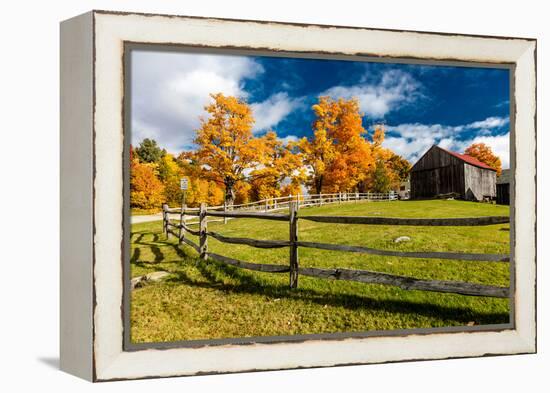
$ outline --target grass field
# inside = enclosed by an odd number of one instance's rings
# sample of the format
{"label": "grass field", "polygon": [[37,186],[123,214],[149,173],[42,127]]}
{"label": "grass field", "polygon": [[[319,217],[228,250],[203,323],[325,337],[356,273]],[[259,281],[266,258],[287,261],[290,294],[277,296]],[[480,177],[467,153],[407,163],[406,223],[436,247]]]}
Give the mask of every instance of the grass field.
{"label": "grass field", "polygon": [[[131,338],[134,343],[200,339],[325,333],[488,324],[509,322],[509,300],[419,291],[409,291],[390,286],[328,280],[299,276],[299,289],[288,289],[288,274],[270,274],[239,269],[212,261],[199,262],[195,251],[188,246],[179,246],[173,237],[169,240],[163,235],[161,221],[132,225],[131,246],[131,277],[157,271],[166,271],[172,273],[167,280],[146,285],[131,292]],[[480,227],[422,227],[328,224],[299,221],[299,240],[367,246],[375,248],[405,251],[446,251],[492,253],[509,253],[509,224]],[[361,254],[299,248],[300,266],[313,267],[362,269],[428,279],[467,281],[490,285],[509,286],[509,264],[504,263],[383,257]],[[299,215],[321,214],[328,215],[370,215],[384,217],[467,217],[509,215],[508,207],[473,202],[437,200],[427,201],[363,202],[301,209]],[[263,239],[288,239],[288,223],[253,219],[235,219],[226,223],[209,223],[209,229],[226,235]],[[288,265],[288,249],[264,250],[241,245],[223,244],[209,237],[209,251],[250,262]],[[409,236],[413,240],[403,243],[393,243],[397,236]]]}

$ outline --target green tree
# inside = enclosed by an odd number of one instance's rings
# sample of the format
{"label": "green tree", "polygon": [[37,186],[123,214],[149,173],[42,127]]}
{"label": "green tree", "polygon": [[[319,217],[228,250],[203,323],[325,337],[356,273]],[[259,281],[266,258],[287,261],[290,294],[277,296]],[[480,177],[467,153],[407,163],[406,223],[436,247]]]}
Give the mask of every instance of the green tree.
{"label": "green tree", "polygon": [[388,165],[392,171],[393,171],[399,182],[404,181],[408,178],[411,169],[411,165],[408,160],[394,153],[388,161]]}
{"label": "green tree", "polygon": [[170,206],[180,204],[182,200],[182,192],[180,188],[180,180],[183,175],[183,171],[172,154],[167,153],[163,155],[158,164],[158,177],[164,185],[164,190],[165,200]]}
{"label": "green tree", "polygon": [[142,163],[157,163],[166,153],[166,151],[158,146],[156,141],[153,139],[145,138],[134,151],[137,156]]}
{"label": "green tree", "polygon": [[384,163],[382,160],[377,160],[373,180],[373,192],[377,192],[382,193],[389,192],[391,189],[391,182],[386,165]]}

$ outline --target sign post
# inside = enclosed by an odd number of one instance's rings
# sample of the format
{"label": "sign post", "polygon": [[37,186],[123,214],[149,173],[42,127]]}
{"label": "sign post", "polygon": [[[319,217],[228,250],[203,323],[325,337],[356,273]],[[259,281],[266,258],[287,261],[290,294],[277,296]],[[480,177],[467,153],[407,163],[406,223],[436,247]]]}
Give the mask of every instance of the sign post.
{"label": "sign post", "polygon": [[180,215],[179,235],[179,239],[178,239],[180,244],[182,243],[182,239],[185,235],[184,228],[185,220],[184,216],[185,210],[185,206],[186,192],[188,188],[188,177],[184,177],[180,179],[180,189],[183,191],[181,208]]}
{"label": "sign post", "polygon": [[182,207],[185,203],[186,191],[188,190],[188,186],[189,180],[188,182],[188,177],[184,177],[180,179],[180,188],[183,192],[182,203]]}

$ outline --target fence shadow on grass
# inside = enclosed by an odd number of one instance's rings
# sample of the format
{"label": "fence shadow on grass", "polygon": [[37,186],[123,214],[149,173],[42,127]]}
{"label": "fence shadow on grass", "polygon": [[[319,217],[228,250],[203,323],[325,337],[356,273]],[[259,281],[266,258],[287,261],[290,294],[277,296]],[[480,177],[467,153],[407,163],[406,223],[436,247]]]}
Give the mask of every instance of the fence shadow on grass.
{"label": "fence shadow on grass", "polygon": [[141,248],[139,247],[133,247],[132,255],[130,258],[130,262],[131,264],[135,264],[139,262],[139,259],[141,255]]}
{"label": "fence shadow on grass", "polygon": [[[508,313],[477,313],[467,308],[463,309],[436,304],[414,302],[405,300],[389,299],[379,300],[363,295],[344,293],[339,294],[322,292],[306,288],[290,289],[287,283],[275,284],[260,282],[251,274],[240,269],[213,261],[205,262],[201,261],[193,265],[206,281],[199,280],[192,278],[183,270],[179,270],[169,281],[197,287],[221,290],[237,294],[255,294],[274,299],[286,298],[296,301],[311,302],[322,306],[326,305],[345,308],[351,310],[368,309],[374,311],[383,311],[393,313],[420,315],[442,319],[454,320],[465,324],[471,321],[482,324],[507,323],[509,319]],[[228,278],[238,281],[236,284],[224,282]]]}
{"label": "fence shadow on grass", "polygon": [[[309,288],[290,289],[286,280],[278,284],[261,281],[253,273],[228,265],[210,260],[206,262],[198,259],[194,253],[190,255],[188,251],[176,242],[168,240],[163,240],[155,233],[150,240],[146,239],[140,234],[133,243],[136,247],[131,259],[131,263],[136,266],[145,267],[160,263],[175,263],[180,266],[172,272],[173,276],[165,281],[203,288],[222,290],[235,294],[244,294],[259,295],[273,299],[284,298],[299,302],[310,302],[322,306],[326,305],[345,308],[349,310],[370,309],[368,310],[432,317],[457,321],[465,324],[471,321],[482,324],[506,323],[510,320],[508,313],[482,313],[473,311],[469,308],[459,308],[432,303],[420,303],[404,299],[377,299],[364,295],[344,293],[339,294],[314,290]],[[156,258],[151,262],[139,261],[140,249],[149,247]],[[166,260],[161,248],[172,248],[179,259],[175,260]],[[188,269],[194,269],[202,276],[202,280],[191,277],[188,273]],[[228,278],[235,283],[227,282]],[[449,296],[444,293],[440,296]]]}
{"label": "fence shadow on grass", "polygon": [[[135,240],[131,241],[132,255],[129,262],[138,266],[143,266],[147,265],[158,264],[164,261],[165,257],[158,244],[167,245],[171,245],[173,244],[161,240],[159,234],[157,233],[152,234],[152,240],[148,241],[143,239],[147,233],[133,233],[132,236],[137,235]],[[149,248],[154,256],[154,261],[140,261],[141,251],[142,248]]]}

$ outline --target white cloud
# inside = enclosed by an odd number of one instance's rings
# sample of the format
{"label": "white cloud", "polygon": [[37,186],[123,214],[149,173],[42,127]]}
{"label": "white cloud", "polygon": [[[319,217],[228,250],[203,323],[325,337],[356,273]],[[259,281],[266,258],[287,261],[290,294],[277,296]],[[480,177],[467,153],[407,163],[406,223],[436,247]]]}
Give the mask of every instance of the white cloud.
{"label": "white cloud", "polygon": [[385,140],[383,144],[387,147],[406,158],[412,163],[416,162],[431,146],[435,144],[447,149],[462,153],[471,143],[484,143],[489,146],[496,155],[500,157],[503,168],[509,168],[509,132],[497,135],[491,135],[496,130],[509,123],[509,118],[490,117],[484,120],[474,122],[465,125],[451,126],[436,124],[429,125],[416,123],[410,124],[402,124],[395,126],[388,126],[387,130],[390,134]]}
{"label": "white cloud", "polygon": [[510,105],[510,101],[509,100],[505,100],[500,102],[493,106],[497,108],[508,106]]}
{"label": "white cloud", "polygon": [[473,129],[485,129],[496,128],[501,127],[509,123],[509,117],[489,117],[484,120],[471,123],[466,126],[466,128]]}
{"label": "white cloud", "polygon": [[405,123],[407,124],[401,124],[397,126],[388,126],[387,129],[395,133],[399,134],[399,136],[408,139],[441,139],[454,134],[461,132],[464,126],[449,126],[438,124]]}
{"label": "white cloud", "polygon": [[303,106],[303,99],[299,98],[290,98],[287,93],[283,92],[274,94],[264,101],[259,103],[251,104],[256,122],[255,121],[254,132],[269,130],[270,128],[275,126],[289,114],[299,107]]}
{"label": "white cloud", "polygon": [[409,73],[398,70],[389,70],[384,72],[376,82],[369,82],[369,78],[364,78],[360,83],[353,86],[333,86],[320,95],[328,95],[334,98],[348,98],[356,97],[359,102],[360,108],[366,115],[376,119],[381,118],[396,108],[405,104],[410,104],[422,97],[420,83],[413,78]]}
{"label": "white cloud", "polygon": [[219,92],[246,98],[247,94],[243,89],[243,83],[246,78],[252,78],[264,71],[260,64],[246,57],[189,53],[134,51],[132,55],[132,68],[131,72],[132,82],[132,143],[136,144],[146,137],[154,138],[169,151],[177,152],[185,146],[192,144],[196,130],[199,126],[199,116],[205,115],[204,106],[210,102],[209,94]]}
{"label": "white cloud", "polygon": [[404,157],[412,163],[416,162],[420,156],[424,154],[431,145],[435,144],[435,139],[421,139],[423,138],[409,140],[405,138],[393,137],[388,137],[384,139],[383,145],[398,154]]}
{"label": "white cloud", "polygon": [[297,142],[300,138],[294,135],[288,135],[282,138],[279,138],[285,145],[289,143],[290,142]]}

